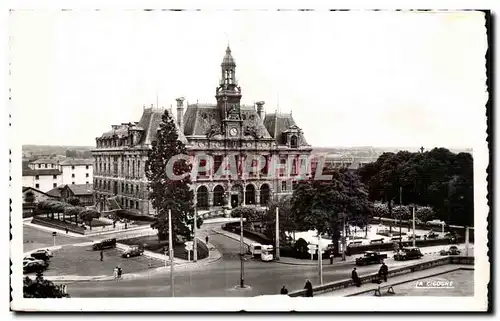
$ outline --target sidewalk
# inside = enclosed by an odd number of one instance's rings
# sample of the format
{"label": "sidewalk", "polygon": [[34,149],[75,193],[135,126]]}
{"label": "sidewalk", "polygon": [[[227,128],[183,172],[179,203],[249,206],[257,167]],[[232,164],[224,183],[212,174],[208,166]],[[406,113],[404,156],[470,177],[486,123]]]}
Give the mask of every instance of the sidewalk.
{"label": "sidewalk", "polygon": [[148,225],[131,227],[132,228],[124,229],[108,230],[99,232],[100,227],[95,227],[92,233],[82,234],[75,233],[71,232],[65,233],[65,231],[60,229],[53,228],[31,223],[32,222],[24,221],[23,222],[24,225],[32,227],[32,228],[49,232],[55,232],[61,235],[74,238],[82,238],[98,236],[105,235],[118,234],[122,234],[131,231],[139,231],[146,230],[152,228]]}
{"label": "sidewalk", "polygon": [[414,281],[446,273],[464,268],[470,269],[472,266],[448,264],[442,266],[401,275],[388,279],[388,282],[384,282],[379,285],[371,283],[363,283],[360,287],[350,286],[346,288],[338,290],[315,294],[315,296],[343,296],[341,297],[354,296],[373,291],[379,287],[380,285],[382,296],[387,292],[387,286],[393,286],[397,295],[397,285]]}

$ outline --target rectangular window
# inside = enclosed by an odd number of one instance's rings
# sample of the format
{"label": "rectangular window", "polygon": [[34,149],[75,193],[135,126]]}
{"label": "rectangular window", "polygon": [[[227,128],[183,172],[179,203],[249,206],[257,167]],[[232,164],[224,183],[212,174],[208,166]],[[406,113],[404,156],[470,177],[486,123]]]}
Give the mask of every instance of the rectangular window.
{"label": "rectangular window", "polygon": [[75,178],[75,174],[72,174],[72,178]]}
{"label": "rectangular window", "polygon": [[39,184],[35,184],[35,188],[39,188]]}
{"label": "rectangular window", "polygon": [[38,168],[41,168],[41,164],[38,164]]}
{"label": "rectangular window", "polygon": [[44,168],[47,168],[47,164],[44,164]]}
{"label": "rectangular window", "polygon": [[139,209],[139,203],[140,202],[136,201],[136,209]]}
{"label": "rectangular window", "polygon": [[136,194],[139,194],[139,187],[140,186],[136,185]]}
{"label": "rectangular window", "polygon": [[86,180],[86,184],[89,184],[88,180],[87,182]]}
{"label": "rectangular window", "polygon": [[282,191],[286,191],[287,187],[286,181],[283,181],[282,184],[282,189],[281,187]]}
{"label": "rectangular window", "polygon": [[53,179],[57,179],[57,175],[53,175]]}
{"label": "rectangular window", "polygon": [[72,185],[76,184],[74,183],[76,182],[72,182]]}
{"label": "rectangular window", "polygon": [[53,183],[53,188],[56,188],[57,186],[57,184],[55,183]]}
{"label": "rectangular window", "polygon": [[279,176],[281,177],[285,176],[286,170],[286,164],[287,160],[285,159],[280,159],[280,161]]}
{"label": "rectangular window", "polygon": [[39,180],[39,175],[36,175],[35,178],[37,180]]}
{"label": "rectangular window", "polygon": [[90,174],[86,173],[86,177],[89,177],[89,175]]}
{"label": "rectangular window", "polygon": [[86,165],[86,169],[89,169],[89,165]]}
{"label": "rectangular window", "polygon": [[75,166],[72,166],[72,170],[76,169],[75,168]]}

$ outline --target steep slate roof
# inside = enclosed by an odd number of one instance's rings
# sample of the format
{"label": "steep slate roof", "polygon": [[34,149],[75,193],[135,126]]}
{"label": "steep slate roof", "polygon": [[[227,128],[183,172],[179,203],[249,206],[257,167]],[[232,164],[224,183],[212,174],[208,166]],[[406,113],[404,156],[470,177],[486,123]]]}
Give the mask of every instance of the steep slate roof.
{"label": "steep slate roof", "polygon": [[128,136],[128,129],[127,125],[118,125],[120,126],[116,128],[111,130],[111,131],[106,132],[101,135],[101,138],[111,138],[115,136],[115,135],[119,137],[117,138],[122,138]]}
{"label": "steep slate roof", "polygon": [[32,190],[38,193],[49,196],[50,197],[55,197],[55,196],[48,193],[48,192],[46,193],[38,189],[32,187],[28,187],[24,186],[23,185],[22,190],[23,193],[29,190]]}
{"label": "steep slate roof", "polygon": [[63,173],[57,169],[35,169],[35,170],[28,168],[23,168],[22,172],[22,176],[41,176],[56,175],[60,175]]}
{"label": "steep slate roof", "polygon": [[82,195],[89,195],[93,194],[93,184],[67,184],[69,185],[65,185],[72,191],[73,194],[77,196]]}
{"label": "steep slate roof", "polygon": [[[297,126],[291,114],[272,113],[274,114],[266,114],[264,121],[264,124],[268,131],[275,140],[281,145],[283,141],[283,132],[292,126]],[[303,134],[300,137],[300,145],[308,145]]]}
{"label": "steep slate roof", "polygon": [[[162,116],[164,112],[160,110],[156,110],[152,108],[147,108],[149,109],[145,109],[140,120],[137,125],[139,127],[144,129],[143,135],[139,143],[143,145],[150,145],[152,141],[156,140],[156,132],[159,128],[159,126],[162,120]],[[186,144],[188,143],[183,133],[181,133],[176,122],[175,121],[175,126],[176,126],[180,141]],[[170,113],[170,111],[167,112]]]}
{"label": "steep slate roof", "polygon": [[35,164],[57,164],[57,160],[53,159],[48,159],[44,158],[46,159],[38,159],[34,161],[30,162],[32,163]]}
{"label": "steep slate roof", "polygon": [[59,164],[63,166],[72,165],[70,166],[87,165],[93,165],[93,160],[91,159],[66,159],[62,161]]}
{"label": "steep slate roof", "polygon": [[61,192],[63,187],[61,186],[54,188],[53,189],[48,191],[46,194],[47,194],[54,197],[59,197],[60,199],[61,195]]}
{"label": "steep slate roof", "polygon": [[[220,125],[222,121],[220,116],[220,112],[217,105],[207,104],[194,104],[188,106],[184,115],[184,132],[185,136],[205,136],[213,124]],[[243,120],[242,128],[249,127],[255,127],[259,135],[263,138],[271,138],[262,121],[253,106],[241,106],[240,110]]]}

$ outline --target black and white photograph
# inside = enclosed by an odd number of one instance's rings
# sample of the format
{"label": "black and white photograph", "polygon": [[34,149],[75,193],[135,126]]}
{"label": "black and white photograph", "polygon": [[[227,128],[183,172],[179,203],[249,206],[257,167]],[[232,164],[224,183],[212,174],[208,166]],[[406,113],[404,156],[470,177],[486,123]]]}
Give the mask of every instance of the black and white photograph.
{"label": "black and white photograph", "polygon": [[487,169],[489,162],[486,107],[490,96],[487,72],[489,10],[421,10],[220,10],[104,9],[10,10],[8,25],[8,89],[11,214],[11,309],[15,311],[327,311],[332,312],[405,311],[487,312],[491,262],[488,253]]}

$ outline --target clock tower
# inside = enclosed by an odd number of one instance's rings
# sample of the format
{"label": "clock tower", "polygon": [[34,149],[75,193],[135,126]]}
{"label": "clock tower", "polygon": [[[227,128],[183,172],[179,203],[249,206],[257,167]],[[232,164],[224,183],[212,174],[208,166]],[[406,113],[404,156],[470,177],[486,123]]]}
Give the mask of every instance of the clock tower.
{"label": "clock tower", "polygon": [[242,119],[240,110],[241,90],[236,81],[235,74],[236,65],[231,53],[229,46],[228,45],[221,67],[221,79],[219,85],[216,90],[216,95],[217,103],[221,116],[223,129],[222,129],[227,138],[234,139],[240,138],[242,133]]}

